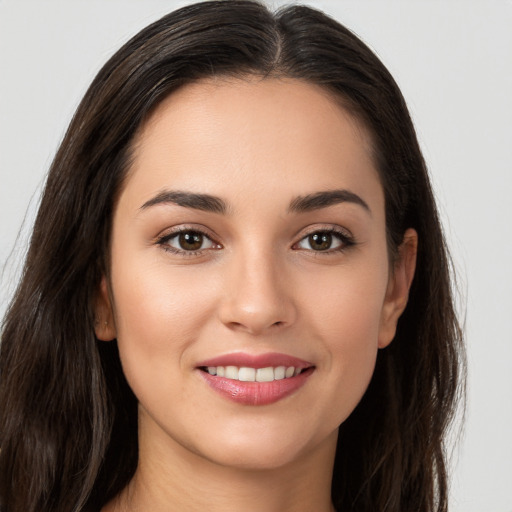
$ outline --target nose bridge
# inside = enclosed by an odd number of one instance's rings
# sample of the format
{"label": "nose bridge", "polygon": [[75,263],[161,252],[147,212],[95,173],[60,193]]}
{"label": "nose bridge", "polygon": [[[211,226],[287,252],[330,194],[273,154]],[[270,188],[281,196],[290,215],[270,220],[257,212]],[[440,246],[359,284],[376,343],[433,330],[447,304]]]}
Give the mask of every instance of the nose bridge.
{"label": "nose bridge", "polygon": [[221,308],[221,319],[226,325],[255,334],[260,333],[271,327],[290,325],[295,320],[295,309],[290,288],[286,281],[284,262],[272,247],[255,244],[241,248],[233,254],[230,262],[224,296]]}

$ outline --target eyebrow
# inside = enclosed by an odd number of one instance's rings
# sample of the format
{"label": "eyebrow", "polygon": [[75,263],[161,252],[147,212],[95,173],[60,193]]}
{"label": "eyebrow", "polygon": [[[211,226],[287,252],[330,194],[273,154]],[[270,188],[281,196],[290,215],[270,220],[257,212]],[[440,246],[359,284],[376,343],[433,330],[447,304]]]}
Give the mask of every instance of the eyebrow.
{"label": "eyebrow", "polygon": [[371,210],[367,203],[358,195],[348,190],[342,189],[336,190],[322,191],[298,197],[291,201],[288,211],[295,213],[302,213],[320,209],[346,202],[356,204],[364,208],[367,212],[371,214]]}
{"label": "eyebrow", "polygon": [[172,203],[180,206],[210,212],[221,214],[225,214],[228,210],[227,205],[221,198],[207,194],[193,193],[181,191],[170,191],[166,190],[161,192],[154,197],[143,204],[140,209],[143,210],[156,205]]}
{"label": "eyebrow", "polygon": [[[156,205],[172,203],[179,206],[220,214],[226,214],[228,211],[228,205],[224,200],[216,196],[205,194],[182,191],[176,191],[164,190],[143,204],[139,209],[144,210]],[[371,214],[371,211],[367,203],[358,195],[348,190],[342,189],[336,190],[322,191],[306,195],[297,197],[290,202],[288,209],[288,213],[304,213],[324,208],[346,202],[356,204],[362,207]]]}

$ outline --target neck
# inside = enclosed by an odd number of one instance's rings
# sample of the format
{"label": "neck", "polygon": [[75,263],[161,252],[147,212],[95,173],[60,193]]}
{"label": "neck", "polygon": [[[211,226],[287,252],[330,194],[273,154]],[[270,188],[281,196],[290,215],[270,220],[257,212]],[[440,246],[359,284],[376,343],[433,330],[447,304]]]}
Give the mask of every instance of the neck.
{"label": "neck", "polygon": [[125,490],[105,507],[102,512],[166,512],[178,510],[184,512],[197,512],[207,510],[211,512],[259,512],[263,510],[270,512],[334,512],[331,500],[331,484],[337,433],[335,432],[319,446],[290,463],[279,467],[259,469],[222,466],[189,451],[180,445],[167,441],[165,449],[152,437],[150,443],[141,438],[139,448],[139,463],[135,476]]}

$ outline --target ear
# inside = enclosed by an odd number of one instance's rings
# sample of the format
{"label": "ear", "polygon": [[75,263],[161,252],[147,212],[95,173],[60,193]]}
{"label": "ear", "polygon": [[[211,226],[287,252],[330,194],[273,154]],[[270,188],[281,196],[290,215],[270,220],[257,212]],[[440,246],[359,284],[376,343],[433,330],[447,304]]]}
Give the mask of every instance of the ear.
{"label": "ear", "polygon": [[115,325],[111,299],[107,280],[104,275],[101,280],[95,303],[95,321],[94,328],[96,336],[99,340],[106,341],[110,341],[116,338],[117,334]]}
{"label": "ear", "polygon": [[407,304],[410,287],[415,273],[418,241],[418,237],[417,232],[413,229],[407,229],[403,237],[403,241],[398,250],[398,257],[393,270],[389,278],[385,299],[382,310],[379,332],[378,347],[383,348],[387,347],[394,338],[399,317],[403,312]]}

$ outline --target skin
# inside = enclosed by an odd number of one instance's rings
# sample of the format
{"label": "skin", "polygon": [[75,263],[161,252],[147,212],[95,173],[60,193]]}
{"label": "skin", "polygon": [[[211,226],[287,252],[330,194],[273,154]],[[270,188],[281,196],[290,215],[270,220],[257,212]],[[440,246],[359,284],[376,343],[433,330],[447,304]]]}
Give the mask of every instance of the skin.
{"label": "skin", "polygon": [[[103,511],[270,511],[331,511],[330,488],[338,427],[354,409],[369,384],[378,350],[390,344],[413,277],[417,242],[415,231],[407,230],[396,263],[390,264],[386,239],[383,191],[371,155],[371,140],[365,130],[330,96],[319,87],[296,80],[250,78],[200,81],[176,91],[159,106],[140,131],[135,142],[134,161],[114,212],[110,276],[103,278],[96,311],[99,322],[95,334],[105,342],[117,337],[124,372],[139,402],[140,461],[134,480]],[[304,385],[293,394],[271,405],[249,406],[230,401],[207,386],[196,368],[199,361],[234,352],[290,354],[310,362],[316,367]],[[216,195],[227,204],[227,212],[219,213],[166,203],[142,207],[165,190]],[[289,205],[295,198],[337,189],[347,190],[364,200],[368,208],[348,200],[306,212],[289,212]],[[206,232],[200,252],[188,254],[170,252],[160,239],[178,227]],[[335,228],[354,240],[352,245],[334,235],[331,249],[320,252],[307,235]],[[166,242],[179,249],[177,237]]]}

